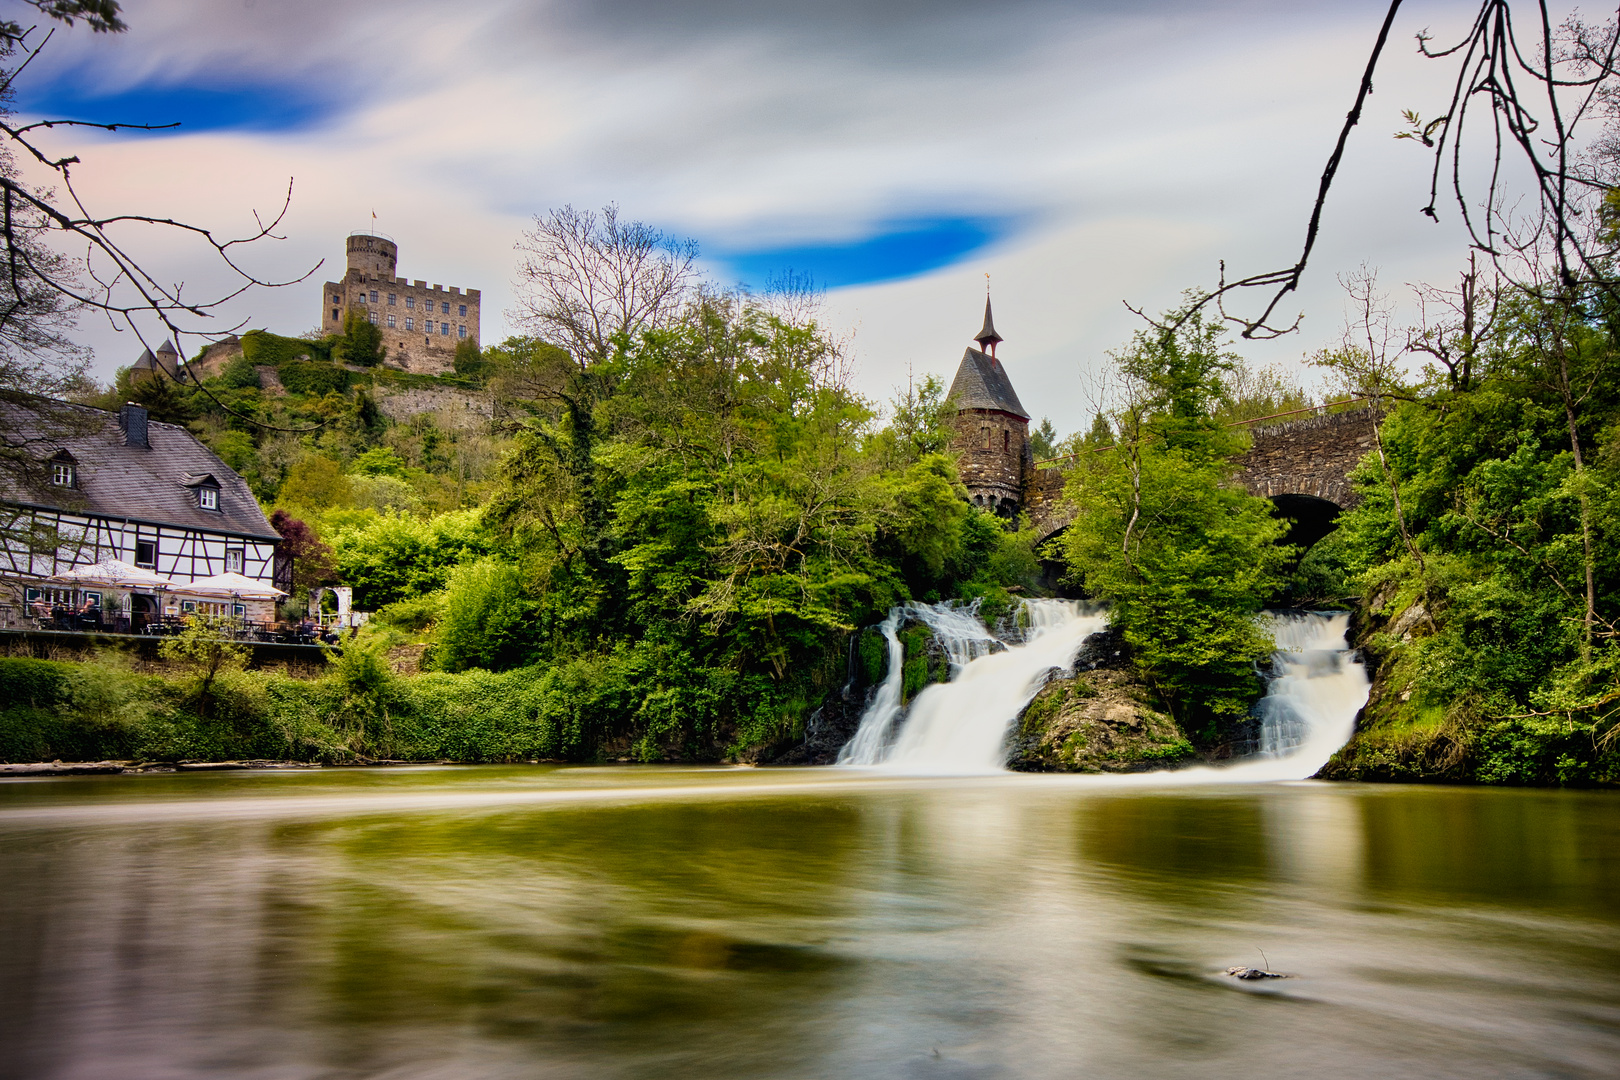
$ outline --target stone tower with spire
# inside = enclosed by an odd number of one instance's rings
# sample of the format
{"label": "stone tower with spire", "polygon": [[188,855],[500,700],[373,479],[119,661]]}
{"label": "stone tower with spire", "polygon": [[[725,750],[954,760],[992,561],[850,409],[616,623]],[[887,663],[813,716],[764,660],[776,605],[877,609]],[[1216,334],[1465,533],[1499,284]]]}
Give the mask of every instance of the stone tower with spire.
{"label": "stone tower with spire", "polygon": [[948,398],[956,410],[953,449],[957,452],[961,479],[975,505],[1007,517],[1015,516],[1021,505],[1025,476],[1034,466],[1028,439],[1028,418],[996,353],[996,345],[1003,340],[994,328],[990,299],[987,293],[983,327],[975,339],[980,348],[967,348],[953,380]]}

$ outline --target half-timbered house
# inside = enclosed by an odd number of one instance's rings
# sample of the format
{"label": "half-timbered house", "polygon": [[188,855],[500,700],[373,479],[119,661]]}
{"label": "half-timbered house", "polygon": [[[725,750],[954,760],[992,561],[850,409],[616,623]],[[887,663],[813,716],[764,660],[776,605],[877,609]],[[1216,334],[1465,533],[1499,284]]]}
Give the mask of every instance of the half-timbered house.
{"label": "half-timbered house", "polygon": [[[182,584],[230,571],[285,591],[290,585],[291,563],[277,555],[279,540],[244,480],[185,428],[151,420],[145,408],[129,403],[115,413],[62,403],[36,408],[0,402],[0,430],[9,448],[20,448],[41,467],[0,471],[0,584],[15,612],[40,604],[103,602],[102,595],[70,596],[52,578],[70,569],[116,559]],[[128,616],[156,615],[175,600],[132,587],[113,598]]]}

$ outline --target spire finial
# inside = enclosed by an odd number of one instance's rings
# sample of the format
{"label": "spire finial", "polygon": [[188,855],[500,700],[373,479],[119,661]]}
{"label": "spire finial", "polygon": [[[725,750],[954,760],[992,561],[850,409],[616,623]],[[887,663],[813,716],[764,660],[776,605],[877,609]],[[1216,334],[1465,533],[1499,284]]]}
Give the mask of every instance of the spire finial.
{"label": "spire finial", "polygon": [[994,328],[989,291],[989,274],[986,272],[986,301],[984,321],[983,327],[975,339],[980,344],[981,350],[986,351],[994,359],[996,344],[1003,340]]}

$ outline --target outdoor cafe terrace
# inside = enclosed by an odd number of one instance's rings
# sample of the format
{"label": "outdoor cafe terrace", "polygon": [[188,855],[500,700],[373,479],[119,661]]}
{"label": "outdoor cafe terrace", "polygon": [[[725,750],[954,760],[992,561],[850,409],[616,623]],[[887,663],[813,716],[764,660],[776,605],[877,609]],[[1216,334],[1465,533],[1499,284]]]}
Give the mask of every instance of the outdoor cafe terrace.
{"label": "outdoor cafe terrace", "polygon": [[338,641],[338,626],[320,616],[296,622],[277,621],[276,602],[288,594],[263,582],[230,572],[188,582],[165,578],[152,571],[114,559],[44,578],[9,577],[0,604],[0,631],[22,634],[124,636],[148,639],[176,634],[194,620],[202,619],[220,635],[245,642],[313,647]]}

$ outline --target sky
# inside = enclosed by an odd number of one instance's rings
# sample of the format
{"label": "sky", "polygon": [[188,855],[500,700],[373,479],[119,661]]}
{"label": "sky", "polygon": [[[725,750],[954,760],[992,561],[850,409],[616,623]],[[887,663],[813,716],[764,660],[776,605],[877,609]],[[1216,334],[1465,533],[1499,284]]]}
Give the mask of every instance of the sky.
{"label": "sky", "polygon": [[[60,30],[16,87],[21,115],[180,124],[169,131],[108,134],[57,128],[50,147],[82,157],[74,182],[95,211],[171,215],[230,236],[252,232],[255,212],[275,214],[291,181],[292,204],[276,235],[241,255],[262,278],[312,277],[286,288],[250,290],[212,320],[220,333],[239,321],[294,335],[317,325],[321,282],[342,275],[344,236],[373,228],[399,242],[401,276],[483,291],[483,341],[511,333],[516,240],[548,207],[620,205],[622,215],[697,241],[714,282],[759,287],[789,268],[826,286],[826,322],[851,342],[857,389],[880,401],[925,372],[948,379],[980,323],[988,273],[1004,362],[1027,410],[1065,432],[1089,426],[1099,372],[1142,323],[1125,305],[1163,311],[1188,288],[1214,284],[1223,259],[1232,277],[1288,266],[1296,259],[1316,186],[1384,13],[1384,3],[980,0],[491,0],[476,6],[401,0],[130,0],[125,35]],[[1415,144],[1393,140],[1404,108],[1443,112],[1447,69],[1415,55],[1414,34],[1460,35],[1474,4],[1403,4],[1361,125],[1351,139],[1304,287],[1282,307],[1304,317],[1300,334],[1238,347],[1251,363],[1311,379],[1301,357],[1338,339],[1344,315],[1338,275],[1368,264],[1397,296],[1409,281],[1451,281],[1467,256],[1454,213],[1433,224],[1417,212],[1426,200],[1426,162]],[[145,264],[199,296],[223,283],[213,255],[165,229],[130,227],[124,237]],[[91,318],[80,329],[103,379],[138,356],[140,343]]]}

